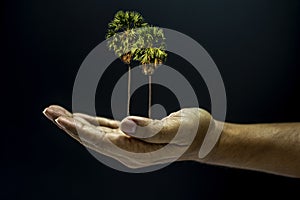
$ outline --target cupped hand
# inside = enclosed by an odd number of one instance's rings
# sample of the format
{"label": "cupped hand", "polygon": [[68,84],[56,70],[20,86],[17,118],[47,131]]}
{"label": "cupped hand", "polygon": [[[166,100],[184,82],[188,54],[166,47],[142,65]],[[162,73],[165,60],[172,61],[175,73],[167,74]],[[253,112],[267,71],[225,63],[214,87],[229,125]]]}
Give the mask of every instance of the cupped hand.
{"label": "cupped hand", "polygon": [[[84,146],[97,152],[111,157],[119,161],[128,167],[133,168],[138,168],[158,164],[163,164],[171,161],[179,153],[178,160],[195,160],[199,161],[198,153],[209,126],[214,121],[209,113],[203,109],[195,108],[186,108],[173,113],[163,119],[158,120],[135,116],[131,116],[127,117],[121,121],[113,120],[101,117],[96,117],[80,113],[71,113],[65,109],[56,105],[52,105],[44,110],[45,116],[65,132]],[[112,144],[123,150],[122,155],[112,148]],[[166,146],[169,148],[157,155],[153,152],[157,152]],[[141,155],[140,153],[148,154],[148,156],[137,159],[136,155]]]}

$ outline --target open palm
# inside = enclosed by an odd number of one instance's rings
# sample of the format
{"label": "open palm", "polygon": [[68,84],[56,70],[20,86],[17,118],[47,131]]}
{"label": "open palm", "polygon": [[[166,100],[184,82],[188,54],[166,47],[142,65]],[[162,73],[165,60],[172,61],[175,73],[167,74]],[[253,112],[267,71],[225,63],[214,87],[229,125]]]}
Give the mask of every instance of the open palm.
{"label": "open palm", "polygon": [[[111,157],[119,161],[130,168],[136,168],[148,166],[156,164],[161,164],[169,162],[173,159],[175,155],[182,154],[179,160],[193,160],[198,159],[198,151],[202,143],[211,119],[211,115],[203,109],[195,108],[188,108],[175,112],[160,120],[155,120],[147,118],[132,116],[127,117],[120,122],[120,121],[99,117],[95,117],[80,113],[71,113],[60,106],[52,105],[44,110],[44,114],[61,129],[84,146],[97,152]],[[164,153],[154,157],[150,157],[156,151],[168,145],[168,153]],[[124,151],[130,153],[121,155],[111,149],[111,144],[113,144]],[[139,153],[150,153],[147,157],[142,160],[137,160],[131,154],[139,155]],[[188,139],[193,139],[192,144]],[[194,137],[192,132],[196,130]],[[199,123],[201,116],[201,123]]]}

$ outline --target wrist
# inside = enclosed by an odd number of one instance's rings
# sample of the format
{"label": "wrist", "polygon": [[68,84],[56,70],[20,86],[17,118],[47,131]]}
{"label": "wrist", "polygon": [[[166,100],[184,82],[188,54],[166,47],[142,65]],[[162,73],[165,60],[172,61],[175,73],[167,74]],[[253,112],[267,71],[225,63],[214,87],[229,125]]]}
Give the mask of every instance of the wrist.
{"label": "wrist", "polygon": [[[215,147],[217,144],[222,131],[220,128],[223,128],[224,123],[213,119],[211,115],[206,111],[202,109],[199,109],[200,113],[199,124],[197,134],[194,139],[193,143],[190,145],[188,149],[180,159],[181,160],[185,160],[201,162],[206,162],[206,158],[210,158],[208,154],[211,154],[211,151],[215,149]],[[200,151],[201,153],[199,157],[199,155]]]}
{"label": "wrist", "polygon": [[216,164],[216,163],[220,162],[223,156],[224,151],[227,151],[224,149],[233,145],[227,143],[233,143],[234,139],[234,136],[236,129],[234,124],[223,122],[217,120],[213,120],[213,125],[210,131],[208,130],[204,140],[209,141],[207,143],[203,142],[199,150],[198,157],[197,155],[196,161],[203,163],[208,163],[206,164],[212,163]]}

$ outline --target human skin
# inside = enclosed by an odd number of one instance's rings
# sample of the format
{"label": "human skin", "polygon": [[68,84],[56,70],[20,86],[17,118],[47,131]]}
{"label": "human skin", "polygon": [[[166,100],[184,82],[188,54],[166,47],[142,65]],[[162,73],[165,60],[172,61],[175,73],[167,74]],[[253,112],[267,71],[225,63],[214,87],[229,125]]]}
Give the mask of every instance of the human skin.
{"label": "human skin", "polygon": [[[95,117],[79,113],[71,113],[60,106],[52,105],[45,109],[43,113],[49,119],[73,138],[86,147],[98,152],[114,158],[130,168],[138,168],[168,162],[170,155],[164,154],[150,161],[136,162],[132,157],[111,152],[106,149],[106,144],[111,142],[120,148],[129,152],[140,153],[144,153],[153,152],[160,149],[170,142],[172,152],[180,152],[187,149],[178,160],[180,161],[185,160],[196,161],[202,163],[260,171],[274,174],[300,178],[300,123],[280,123],[258,124],[243,124],[225,123],[215,120],[207,111],[197,108],[186,108],[174,113],[160,120],[154,120],[146,118],[134,116],[130,116],[120,121],[99,117]],[[200,159],[198,155],[205,136],[212,133],[207,133],[210,123],[212,127],[208,130],[214,132],[220,123],[224,124],[220,137],[218,141],[210,153],[205,157]],[[190,146],[186,140],[191,135],[190,127],[197,125],[196,136]],[[183,132],[184,136],[173,140],[178,131],[179,126],[183,127]]]}

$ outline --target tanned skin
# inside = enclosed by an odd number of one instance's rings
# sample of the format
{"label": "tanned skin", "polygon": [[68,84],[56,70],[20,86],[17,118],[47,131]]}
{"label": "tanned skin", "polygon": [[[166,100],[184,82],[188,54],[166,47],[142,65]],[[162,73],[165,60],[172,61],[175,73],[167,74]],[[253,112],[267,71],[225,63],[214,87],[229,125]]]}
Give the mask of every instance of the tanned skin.
{"label": "tanned skin", "polygon": [[[134,116],[130,116],[120,121],[100,117],[96,117],[78,113],[73,114],[59,106],[53,105],[43,110],[46,117],[56,124],[60,128],[73,138],[88,148],[111,157],[131,168],[137,168],[169,162],[174,153],[180,152],[184,149],[185,151],[178,160],[190,160],[209,164],[260,171],[280,175],[300,178],[300,123],[281,123],[259,124],[237,124],[217,121],[205,110],[197,108],[187,108],[171,114],[167,117],[160,120],[156,120]],[[140,153],[147,153],[156,151],[168,144],[171,140],[171,154],[163,154],[157,158],[153,158],[139,162],[128,155],[121,155],[108,150],[109,146],[108,143],[112,143],[117,146],[129,152]],[[204,139],[207,134],[212,134],[207,131],[210,124],[212,124],[212,133],[219,124],[224,125],[218,141],[210,153],[202,159],[199,158],[199,151]],[[185,138],[189,138],[192,129],[190,129],[197,124],[196,135],[191,145],[187,145]],[[184,128],[183,134],[187,137],[181,137],[176,140],[172,140],[176,134],[180,125]],[[139,137],[142,135],[151,135],[151,137]],[[151,134],[155,130],[159,130],[157,134]]]}

